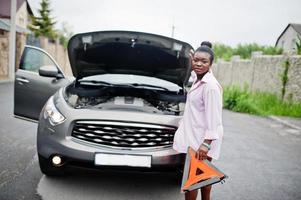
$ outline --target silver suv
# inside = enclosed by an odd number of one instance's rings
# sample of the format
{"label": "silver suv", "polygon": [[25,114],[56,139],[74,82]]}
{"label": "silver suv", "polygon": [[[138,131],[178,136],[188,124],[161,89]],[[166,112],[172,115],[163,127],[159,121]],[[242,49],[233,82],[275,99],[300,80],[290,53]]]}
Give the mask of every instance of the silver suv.
{"label": "silver suv", "polygon": [[107,168],[123,168],[157,170],[170,169],[176,169],[182,166],[185,157],[172,149],[173,138],[185,106],[185,87],[190,75],[189,51],[193,48],[188,44],[168,37],[145,33],[122,31],[102,31],[75,35],[70,40],[68,46],[68,53],[71,66],[74,77],[66,77],[51,56],[39,48],[26,46],[22,58],[19,69],[16,73],[15,88],[15,116],[25,119],[38,120],[37,147],[40,167],[42,172],[47,175],[54,175],[63,174],[68,167]]}

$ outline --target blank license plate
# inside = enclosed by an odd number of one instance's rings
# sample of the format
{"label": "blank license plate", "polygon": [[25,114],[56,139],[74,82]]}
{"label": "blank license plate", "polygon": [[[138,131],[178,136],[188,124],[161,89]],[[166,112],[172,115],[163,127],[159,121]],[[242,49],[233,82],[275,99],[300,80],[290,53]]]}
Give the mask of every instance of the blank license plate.
{"label": "blank license plate", "polygon": [[151,166],[151,156],[143,155],[126,155],[114,154],[96,153],[95,156],[95,165],[114,166],[122,166],[141,167],[146,167],[150,168]]}

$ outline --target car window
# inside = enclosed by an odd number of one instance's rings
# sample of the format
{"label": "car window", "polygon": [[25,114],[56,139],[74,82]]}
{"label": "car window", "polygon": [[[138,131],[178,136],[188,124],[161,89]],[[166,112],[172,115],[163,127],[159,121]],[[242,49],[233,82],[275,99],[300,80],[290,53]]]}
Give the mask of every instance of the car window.
{"label": "car window", "polygon": [[56,66],[56,65],[49,56],[45,53],[37,49],[27,47],[24,51],[23,59],[20,64],[20,69],[26,70],[34,72],[38,72],[38,71],[41,66],[50,65]]}

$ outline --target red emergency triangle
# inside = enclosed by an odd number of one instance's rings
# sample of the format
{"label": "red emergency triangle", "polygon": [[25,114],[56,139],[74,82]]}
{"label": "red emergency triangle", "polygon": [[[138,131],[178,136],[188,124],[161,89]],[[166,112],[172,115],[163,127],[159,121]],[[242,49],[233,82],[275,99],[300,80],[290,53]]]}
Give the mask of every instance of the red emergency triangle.
{"label": "red emergency triangle", "polygon": [[182,191],[190,191],[209,185],[219,182],[228,177],[226,175],[214,166],[209,161],[205,160],[198,160],[195,156],[195,151],[191,148],[189,148],[187,153],[186,158],[183,177],[182,182]]}

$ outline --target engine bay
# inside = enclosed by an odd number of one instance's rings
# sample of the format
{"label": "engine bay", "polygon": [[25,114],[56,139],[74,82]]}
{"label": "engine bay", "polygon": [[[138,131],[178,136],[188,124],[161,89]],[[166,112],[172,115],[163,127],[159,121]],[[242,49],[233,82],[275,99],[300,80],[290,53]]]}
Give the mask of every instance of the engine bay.
{"label": "engine bay", "polygon": [[163,91],[152,89],[135,88],[123,87],[80,85],[81,86],[70,85],[65,88],[64,95],[65,100],[69,105],[75,109],[90,109],[105,110],[128,111],[141,112],[162,114],[171,115],[181,115],[183,114],[186,98],[185,94],[179,94],[174,92],[168,91]]}

